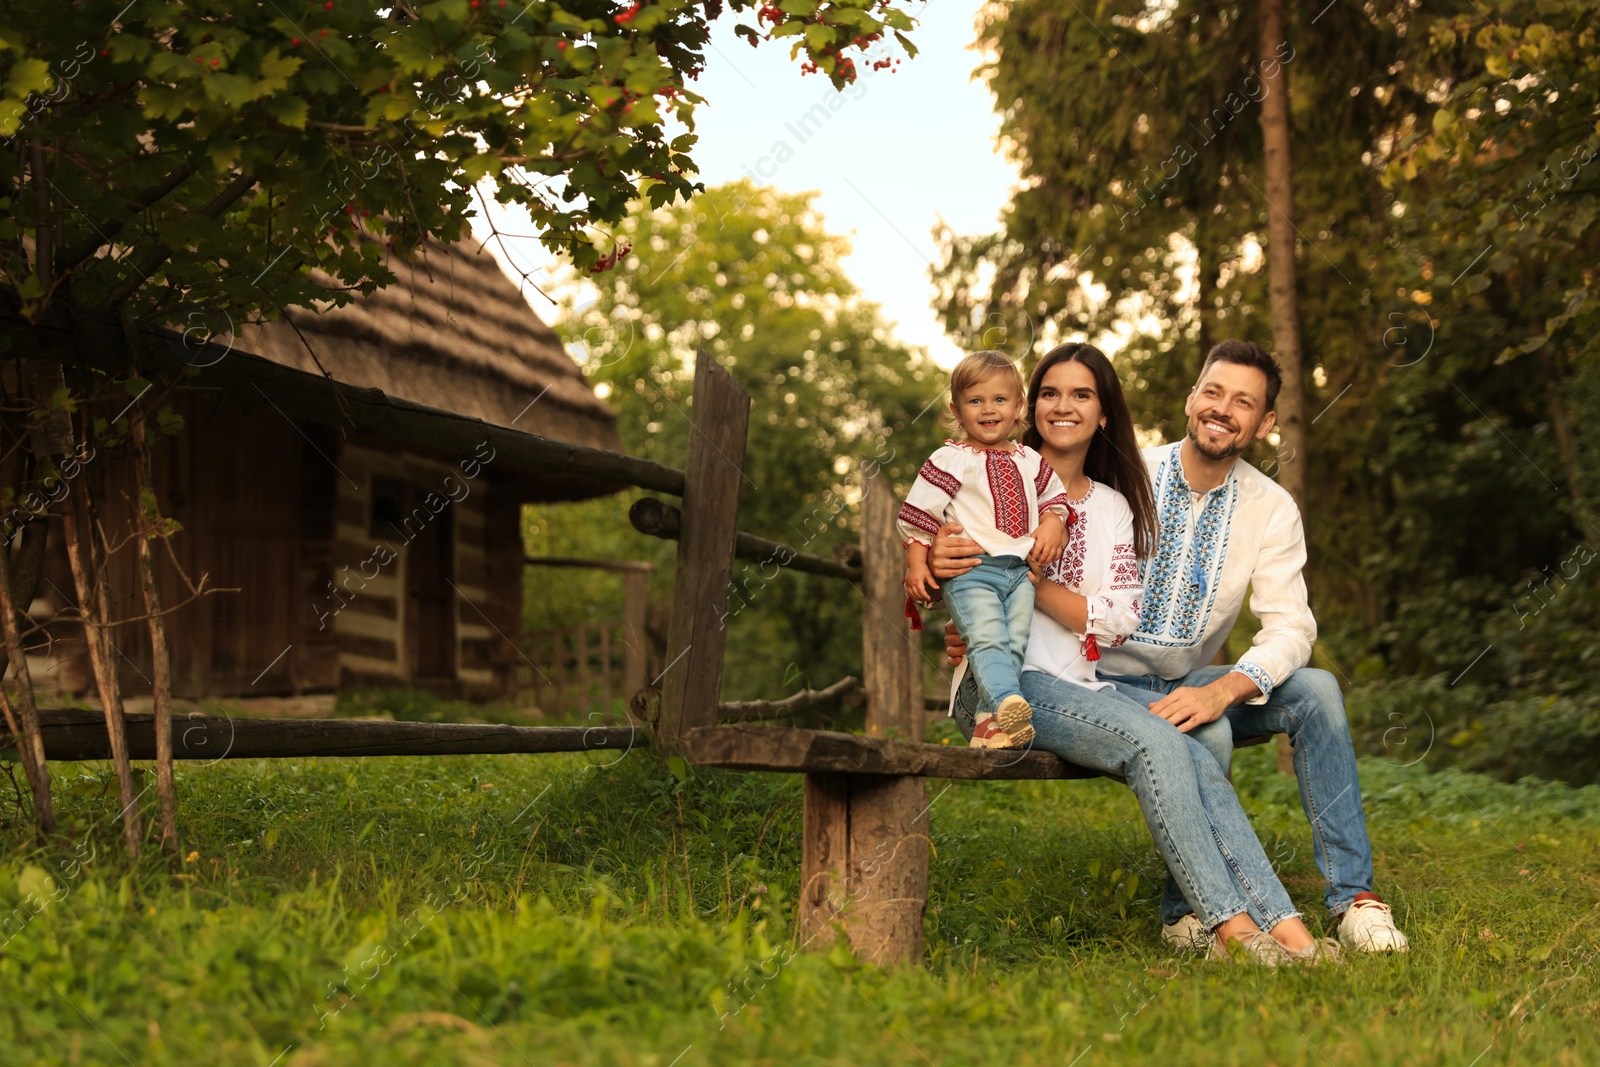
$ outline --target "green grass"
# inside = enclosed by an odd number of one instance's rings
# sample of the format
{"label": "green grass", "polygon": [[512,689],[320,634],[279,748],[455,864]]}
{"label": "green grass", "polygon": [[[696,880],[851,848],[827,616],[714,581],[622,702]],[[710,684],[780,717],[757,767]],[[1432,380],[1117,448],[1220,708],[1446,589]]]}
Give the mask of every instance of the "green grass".
{"label": "green grass", "polygon": [[[0,1060],[7,1064],[750,1064],[1372,1064],[1594,1063],[1600,1056],[1594,955],[1600,932],[1600,792],[1367,762],[1362,769],[1380,882],[1415,945],[1409,958],[1361,958],[1342,968],[1269,972],[1169,957],[1160,947],[1155,909],[1161,869],[1130,794],[1116,783],[929,783],[935,847],[926,967],[887,972],[860,965],[841,952],[790,957],[799,852],[799,779],[698,771],[682,781],[642,751],[628,755],[243,762],[180,768],[185,861],[176,874],[157,856],[130,865],[116,847],[114,785],[101,765],[58,766],[58,807],[68,845],[38,850],[13,805],[0,861],[0,900],[11,917],[0,946]],[[1273,774],[1266,746],[1240,754],[1235,776],[1266,846],[1314,928],[1326,919],[1293,781]],[[25,894],[58,898],[34,914]]]}

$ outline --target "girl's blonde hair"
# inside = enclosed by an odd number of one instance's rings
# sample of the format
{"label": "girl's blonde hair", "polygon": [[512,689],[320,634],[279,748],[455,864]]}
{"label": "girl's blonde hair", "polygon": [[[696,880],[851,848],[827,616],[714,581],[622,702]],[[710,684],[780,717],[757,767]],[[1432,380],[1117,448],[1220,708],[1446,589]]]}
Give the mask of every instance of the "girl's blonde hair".
{"label": "girl's blonde hair", "polygon": [[[950,385],[950,400],[952,405],[959,405],[962,394],[993,374],[1009,372],[1015,380],[1020,410],[1026,389],[1025,382],[1016,364],[1004,354],[994,350],[983,350],[966,355],[951,372]],[[962,426],[952,411],[947,410],[944,420],[950,430],[959,431]],[[1025,426],[1023,419],[1019,416],[1018,428]]]}
{"label": "girl's blonde hair", "polygon": [[1020,371],[1014,362],[1000,351],[984,350],[966,355],[951,372],[950,387],[952,404],[958,402],[962,394],[993,374],[1009,372],[1015,383],[1019,401],[1027,389]]}

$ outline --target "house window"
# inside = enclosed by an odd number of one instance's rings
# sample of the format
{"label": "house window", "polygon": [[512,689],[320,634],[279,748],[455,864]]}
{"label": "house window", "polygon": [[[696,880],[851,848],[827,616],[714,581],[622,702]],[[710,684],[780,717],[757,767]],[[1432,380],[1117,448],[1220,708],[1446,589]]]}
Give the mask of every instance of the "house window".
{"label": "house window", "polygon": [[400,479],[373,474],[371,482],[369,533],[373,537],[388,538],[399,535],[399,527],[407,508],[407,483]]}

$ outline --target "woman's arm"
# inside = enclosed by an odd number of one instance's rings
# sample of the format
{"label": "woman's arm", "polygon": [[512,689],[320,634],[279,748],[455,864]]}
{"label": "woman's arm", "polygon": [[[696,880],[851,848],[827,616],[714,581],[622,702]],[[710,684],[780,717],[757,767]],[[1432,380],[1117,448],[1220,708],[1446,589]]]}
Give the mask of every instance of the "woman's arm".
{"label": "woman's arm", "polygon": [[1074,632],[1082,635],[1088,627],[1088,601],[1085,596],[1043,577],[1039,569],[1030,569],[1030,578],[1035,584],[1035,608]]}

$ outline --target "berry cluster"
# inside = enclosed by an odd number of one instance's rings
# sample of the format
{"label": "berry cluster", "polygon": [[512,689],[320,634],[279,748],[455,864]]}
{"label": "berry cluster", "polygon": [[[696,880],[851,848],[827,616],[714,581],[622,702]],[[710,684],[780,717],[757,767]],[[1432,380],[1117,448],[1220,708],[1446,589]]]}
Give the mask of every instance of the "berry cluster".
{"label": "berry cluster", "polygon": [[629,244],[616,246],[611,252],[600,258],[596,265],[589,268],[589,273],[594,274],[603,273],[614,269],[620,260],[631,252],[633,245]]}
{"label": "berry cluster", "polygon": [[620,25],[630,22],[637,14],[641,7],[641,0],[634,0],[628,8],[614,16],[614,22]]}
{"label": "berry cluster", "polygon": [[769,3],[759,8],[757,14],[758,22],[770,22],[775,26],[785,21],[787,15],[777,5]]}

